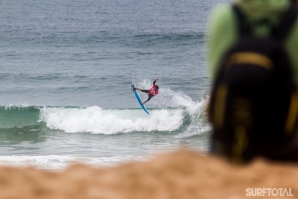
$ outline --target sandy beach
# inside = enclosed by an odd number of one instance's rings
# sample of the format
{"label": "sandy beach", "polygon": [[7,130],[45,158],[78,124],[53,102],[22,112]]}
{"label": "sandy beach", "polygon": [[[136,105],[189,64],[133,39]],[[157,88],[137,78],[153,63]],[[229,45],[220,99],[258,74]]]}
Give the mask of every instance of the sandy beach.
{"label": "sandy beach", "polygon": [[[233,165],[221,159],[187,149],[180,149],[172,152],[156,155],[152,160],[144,162],[133,162],[106,168],[95,168],[89,165],[75,164],[62,171],[52,171],[33,168],[24,168],[0,167],[0,199],[7,199],[93,199],[97,198],[104,199],[142,199],[146,198],[155,199],[192,199],[227,198],[231,199],[246,198],[298,198],[298,185],[296,181],[298,177],[297,165],[289,163],[275,163],[259,159],[246,166],[239,166]],[[257,193],[252,191],[257,189],[262,190],[266,188],[277,188],[273,192],[268,191],[262,196],[256,196],[246,197],[247,193]],[[278,188],[286,188],[291,196],[286,195],[277,197],[267,194],[276,194]]]}

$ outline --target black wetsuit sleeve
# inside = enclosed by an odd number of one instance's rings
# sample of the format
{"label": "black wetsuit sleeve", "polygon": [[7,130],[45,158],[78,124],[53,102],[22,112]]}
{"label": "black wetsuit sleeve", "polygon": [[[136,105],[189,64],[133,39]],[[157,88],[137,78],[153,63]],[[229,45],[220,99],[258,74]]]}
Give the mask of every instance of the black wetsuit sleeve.
{"label": "black wetsuit sleeve", "polygon": [[153,86],[155,86],[155,84],[156,80],[153,81]]}

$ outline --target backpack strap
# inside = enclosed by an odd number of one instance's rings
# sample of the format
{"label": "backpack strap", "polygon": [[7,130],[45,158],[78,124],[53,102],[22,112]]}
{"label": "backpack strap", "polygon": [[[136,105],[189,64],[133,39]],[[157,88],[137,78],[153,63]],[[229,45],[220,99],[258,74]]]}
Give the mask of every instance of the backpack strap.
{"label": "backpack strap", "polygon": [[238,28],[238,33],[242,36],[246,35],[250,35],[252,31],[251,31],[250,27],[249,27],[244,15],[240,9],[236,4],[232,4],[232,8],[234,12],[234,13],[236,16]]}
{"label": "backpack strap", "polygon": [[298,11],[298,10],[295,5],[291,5],[285,12],[283,17],[280,22],[278,26],[273,29],[271,33],[272,37],[279,41],[283,41],[291,30],[293,26],[297,19]]}

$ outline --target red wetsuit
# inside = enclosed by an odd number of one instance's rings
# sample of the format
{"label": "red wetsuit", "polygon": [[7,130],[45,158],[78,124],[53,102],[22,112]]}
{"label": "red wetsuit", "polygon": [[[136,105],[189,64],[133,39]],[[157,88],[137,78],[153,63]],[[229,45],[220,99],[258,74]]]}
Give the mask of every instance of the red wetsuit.
{"label": "red wetsuit", "polygon": [[153,97],[157,95],[158,93],[158,89],[155,88],[155,84],[156,80],[153,81],[153,86],[148,90],[140,90],[143,92],[148,93],[148,101]]}

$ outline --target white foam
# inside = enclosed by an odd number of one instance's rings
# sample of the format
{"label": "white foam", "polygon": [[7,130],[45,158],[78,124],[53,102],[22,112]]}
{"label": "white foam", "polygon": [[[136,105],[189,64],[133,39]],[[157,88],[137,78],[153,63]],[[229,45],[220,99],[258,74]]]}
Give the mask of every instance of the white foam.
{"label": "white foam", "polygon": [[[103,109],[97,106],[77,108],[54,107],[45,107],[41,108],[40,120],[46,123],[47,127],[54,129],[61,130],[68,133],[75,133],[86,132],[96,134],[107,134],[126,133],[138,131],[146,132],[157,131],[161,131],[172,132],[180,128],[187,114],[191,121],[186,130],[175,137],[186,137],[203,133],[211,129],[210,128],[205,116],[208,98],[198,101],[194,101],[188,96],[181,92],[175,92],[168,88],[160,88],[160,95],[159,95],[150,101],[150,106],[158,106],[160,109],[149,109],[150,115],[145,114],[142,109],[129,109],[123,110],[107,109]],[[140,87],[146,88],[151,86],[149,81],[145,81],[140,83]]]}
{"label": "white foam", "polygon": [[68,133],[72,133],[87,132],[95,134],[107,134],[126,133],[136,131],[173,131],[177,129],[182,125],[185,112],[182,110],[155,110],[151,111],[150,115],[145,114],[142,109],[130,110],[105,110],[96,106],[84,108],[69,108],[59,107],[57,108],[45,107],[41,109],[40,120],[46,123],[47,127],[64,131]]}
{"label": "white foam", "polygon": [[71,164],[78,163],[82,163],[91,165],[99,167],[107,166],[111,166],[124,163],[125,162],[133,161],[137,160],[142,161],[140,160],[145,160],[145,157],[139,156],[127,155],[129,156],[123,156],[101,157],[84,157],[67,156],[59,155],[37,156],[16,156],[0,156],[0,166],[7,166],[24,167],[31,166],[42,169],[60,170],[65,168]]}

